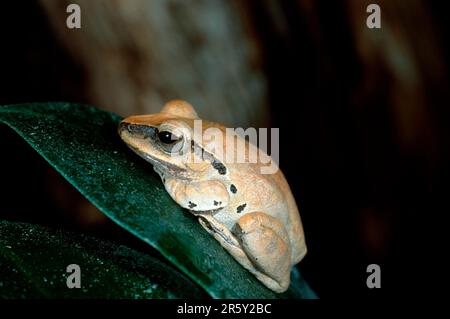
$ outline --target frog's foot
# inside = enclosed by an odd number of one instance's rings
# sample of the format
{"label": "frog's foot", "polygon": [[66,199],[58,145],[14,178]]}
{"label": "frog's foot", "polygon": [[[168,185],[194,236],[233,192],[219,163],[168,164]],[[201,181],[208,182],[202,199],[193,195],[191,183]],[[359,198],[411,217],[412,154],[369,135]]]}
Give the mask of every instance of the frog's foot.
{"label": "frog's foot", "polygon": [[240,241],[240,245],[253,266],[249,270],[253,272],[258,279],[271,289],[277,292],[282,292],[286,290],[290,284],[291,256],[291,251],[287,232],[283,225],[276,219],[262,212],[251,212],[241,217],[235,226],[233,232]]}

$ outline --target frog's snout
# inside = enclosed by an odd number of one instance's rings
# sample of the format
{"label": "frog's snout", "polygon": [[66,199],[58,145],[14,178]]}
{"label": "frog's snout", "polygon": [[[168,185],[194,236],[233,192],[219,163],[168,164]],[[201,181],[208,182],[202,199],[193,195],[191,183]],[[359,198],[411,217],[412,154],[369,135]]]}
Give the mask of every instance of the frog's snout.
{"label": "frog's snout", "polygon": [[128,130],[129,123],[122,121],[121,121],[118,126],[118,131],[119,135],[124,131]]}
{"label": "frog's snout", "polygon": [[118,131],[119,135],[123,138],[125,136],[131,136],[135,138],[145,138],[154,137],[156,129],[153,127],[149,127],[149,126],[131,123],[124,121],[123,121],[119,123],[118,127]]}
{"label": "frog's snout", "polygon": [[124,132],[133,134],[134,133],[144,133],[145,129],[141,125],[133,124],[123,121],[121,122],[120,122],[118,126],[118,130],[119,134],[123,133]]}
{"label": "frog's snout", "polygon": [[118,126],[117,131],[122,140],[123,140],[126,142],[130,140],[133,136],[136,136],[135,131],[136,131],[132,124],[129,124],[131,123],[125,121],[121,121]]}

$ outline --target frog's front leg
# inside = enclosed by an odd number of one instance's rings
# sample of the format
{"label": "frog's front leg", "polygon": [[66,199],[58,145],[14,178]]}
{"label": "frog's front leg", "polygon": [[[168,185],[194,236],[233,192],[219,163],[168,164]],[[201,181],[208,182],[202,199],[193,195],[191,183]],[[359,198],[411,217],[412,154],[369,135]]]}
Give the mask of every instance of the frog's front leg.
{"label": "frog's front leg", "polygon": [[229,201],[229,195],[225,186],[219,181],[214,180],[200,181],[186,181],[173,178],[166,178],[164,180],[164,184],[167,191],[174,200],[176,202],[182,207],[194,212],[198,212],[213,211],[227,206]]}
{"label": "frog's front leg", "polygon": [[256,276],[271,289],[277,292],[283,292],[288,288],[290,281],[291,259],[291,249],[288,234],[282,223],[277,219],[261,212],[252,212],[245,215],[240,218],[234,228],[233,232],[239,240],[243,250],[251,262],[257,270],[267,276],[262,276],[255,273]]}

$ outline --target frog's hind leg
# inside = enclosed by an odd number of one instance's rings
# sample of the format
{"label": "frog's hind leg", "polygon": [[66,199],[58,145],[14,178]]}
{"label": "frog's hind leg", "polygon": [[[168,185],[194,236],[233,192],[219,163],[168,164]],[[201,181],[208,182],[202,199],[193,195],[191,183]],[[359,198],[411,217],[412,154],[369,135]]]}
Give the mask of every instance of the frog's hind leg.
{"label": "frog's hind leg", "polygon": [[271,289],[277,292],[284,292],[288,287],[290,282],[291,258],[291,252],[288,234],[283,225],[276,219],[262,212],[252,212],[245,215],[240,218],[232,231],[241,242],[241,247],[256,270],[252,271],[258,279]]}
{"label": "frog's hind leg", "polygon": [[290,280],[291,257],[288,242],[287,232],[281,224],[274,218],[262,213],[257,212],[247,214],[240,219],[231,233],[225,226],[218,222],[210,215],[198,215],[200,224],[245,268],[253,274],[265,285],[276,292],[283,292],[288,288]]}

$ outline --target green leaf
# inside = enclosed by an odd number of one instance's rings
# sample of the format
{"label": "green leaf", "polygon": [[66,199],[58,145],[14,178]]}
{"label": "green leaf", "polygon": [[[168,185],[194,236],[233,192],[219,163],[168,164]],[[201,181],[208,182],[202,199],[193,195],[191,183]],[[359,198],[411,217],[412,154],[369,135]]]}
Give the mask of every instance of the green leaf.
{"label": "green leaf", "polygon": [[316,298],[315,294],[295,270],[292,275],[292,285],[286,293],[276,294],[264,286],[252,275],[238,264],[199,224],[193,216],[179,207],[169,196],[151,166],[128,150],[117,134],[117,126],[121,118],[116,115],[88,106],[66,103],[35,103],[0,107],[0,120],[10,126],[86,197],[105,214],[118,224],[155,248],[179,269],[203,288],[214,298]]}
{"label": "green leaf", "polygon": [[[152,257],[138,252],[123,246],[114,244],[94,238],[67,232],[51,230],[38,225],[0,221],[0,298],[4,299],[33,298],[112,298],[116,299],[169,298],[197,298],[204,297],[203,293],[182,274]],[[67,279],[72,272],[66,272],[69,264],[77,264],[80,268],[81,288],[68,288]]]}

